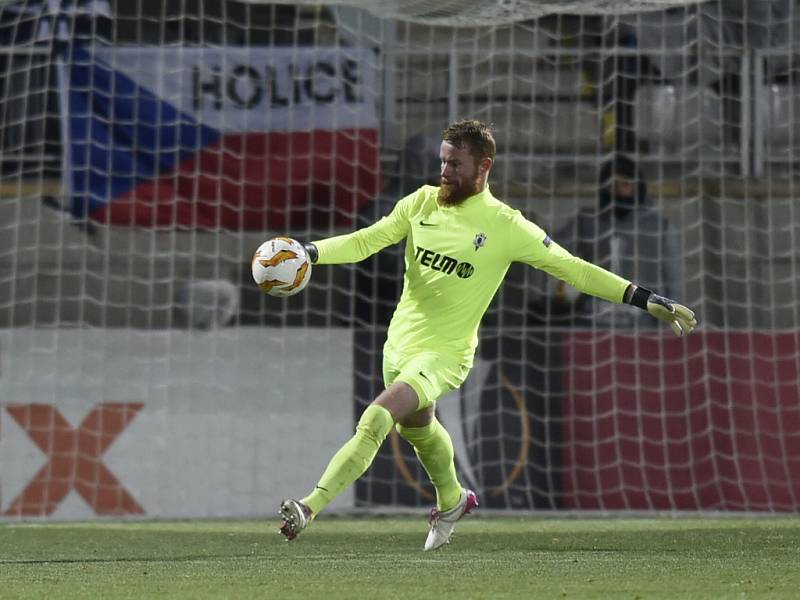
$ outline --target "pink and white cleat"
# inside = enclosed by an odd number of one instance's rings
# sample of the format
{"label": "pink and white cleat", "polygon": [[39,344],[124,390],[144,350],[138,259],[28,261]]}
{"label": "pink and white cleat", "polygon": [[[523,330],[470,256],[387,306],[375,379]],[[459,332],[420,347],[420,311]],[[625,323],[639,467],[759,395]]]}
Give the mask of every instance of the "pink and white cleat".
{"label": "pink and white cleat", "polygon": [[435,508],[431,510],[430,517],[430,529],[424,547],[425,551],[436,549],[445,544],[450,542],[457,521],[467,514],[471,513],[479,504],[475,492],[462,488],[461,496],[457,505],[448,511],[442,512]]}
{"label": "pink and white cleat", "polygon": [[279,514],[283,519],[279,532],[285,536],[287,541],[295,539],[300,532],[308,526],[312,519],[312,510],[302,503],[293,499],[286,499],[281,504]]}

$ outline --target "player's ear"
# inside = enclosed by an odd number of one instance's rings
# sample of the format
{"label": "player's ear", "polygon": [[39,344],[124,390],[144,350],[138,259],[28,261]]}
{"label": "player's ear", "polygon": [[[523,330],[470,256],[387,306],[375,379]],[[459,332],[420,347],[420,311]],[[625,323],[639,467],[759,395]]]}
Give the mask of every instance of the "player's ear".
{"label": "player's ear", "polygon": [[490,170],[493,164],[493,160],[488,157],[484,157],[486,158],[481,159],[479,163],[479,169],[481,174],[486,173]]}

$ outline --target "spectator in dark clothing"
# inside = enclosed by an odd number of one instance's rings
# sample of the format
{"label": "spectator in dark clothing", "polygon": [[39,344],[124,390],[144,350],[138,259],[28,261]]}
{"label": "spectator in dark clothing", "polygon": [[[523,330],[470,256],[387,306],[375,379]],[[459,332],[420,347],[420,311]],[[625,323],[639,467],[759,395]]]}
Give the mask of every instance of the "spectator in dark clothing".
{"label": "spectator in dark clothing", "polygon": [[[626,155],[616,155],[613,159],[603,164],[599,176],[598,202],[596,206],[580,210],[575,218],[554,237],[557,242],[580,257],[655,289],[662,289],[670,296],[681,295],[682,263],[677,235],[666,219],[659,214],[648,195],[646,182],[640,168]],[[576,291],[559,281],[551,291],[552,309],[574,324],[607,327],[650,327],[651,323],[628,311],[618,311]]]}

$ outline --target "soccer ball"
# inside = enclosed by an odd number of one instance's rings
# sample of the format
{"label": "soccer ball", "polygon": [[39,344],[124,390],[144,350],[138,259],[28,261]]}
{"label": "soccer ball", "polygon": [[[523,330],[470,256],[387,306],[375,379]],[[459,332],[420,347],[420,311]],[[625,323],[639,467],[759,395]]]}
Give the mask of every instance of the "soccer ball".
{"label": "soccer ball", "polygon": [[305,248],[296,240],[286,237],[276,237],[261,244],[254,254],[251,265],[253,278],[260,288],[269,295],[281,297],[292,296],[305,288],[311,277],[311,263]]}

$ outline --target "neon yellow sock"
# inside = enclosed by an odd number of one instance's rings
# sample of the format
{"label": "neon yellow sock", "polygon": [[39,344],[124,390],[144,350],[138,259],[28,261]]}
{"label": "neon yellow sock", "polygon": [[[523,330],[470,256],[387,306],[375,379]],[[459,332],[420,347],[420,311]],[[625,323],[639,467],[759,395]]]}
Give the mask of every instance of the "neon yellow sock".
{"label": "neon yellow sock", "polygon": [[445,428],[435,418],[428,426],[417,428],[404,427],[398,424],[396,428],[399,434],[413,445],[416,454],[426,471],[436,490],[437,500],[437,509],[442,510],[447,510],[455,506],[459,502],[462,487],[457,478],[454,462],[454,452],[451,438]]}
{"label": "neon yellow sock", "polygon": [[382,406],[371,404],[363,413],[357,425],[355,435],[338,450],[329,463],[313,492],[301,500],[315,515],[323,509],[337,496],[360,477],[372,463],[379,448],[391,430],[394,421],[390,412]]}

